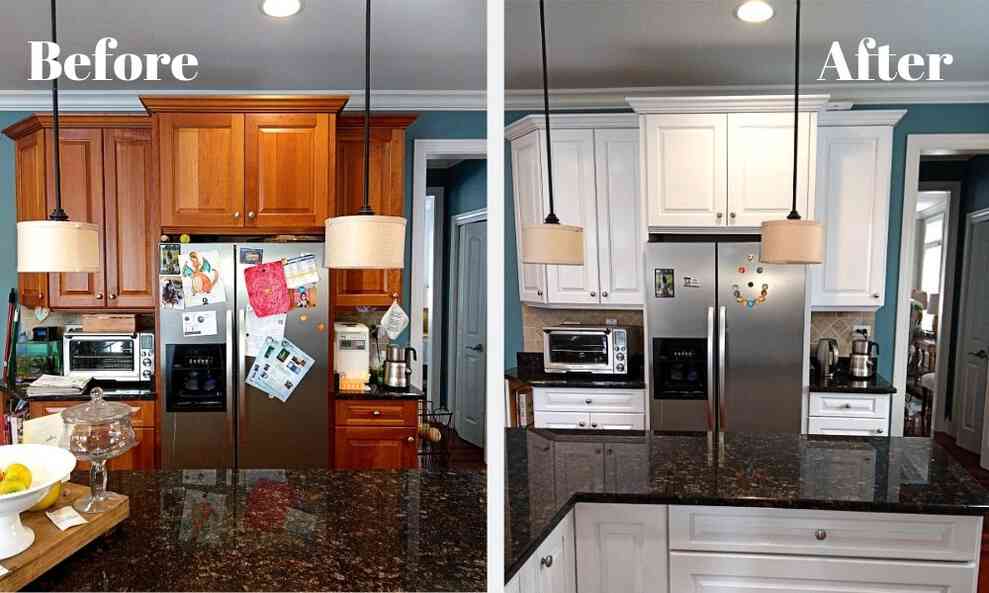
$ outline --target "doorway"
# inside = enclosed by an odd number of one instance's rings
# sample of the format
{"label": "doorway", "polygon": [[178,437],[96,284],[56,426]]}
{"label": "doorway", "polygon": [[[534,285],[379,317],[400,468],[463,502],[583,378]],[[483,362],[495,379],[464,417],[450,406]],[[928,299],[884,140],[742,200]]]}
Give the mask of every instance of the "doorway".
{"label": "doorway", "polygon": [[989,467],[989,423],[985,422],[987,407],[989,403],[989,284],[986,280],[986,272],[989,268],[989,207],[966,215],[964,258],[959,316],[959,338],[955,361],[954,384],[959,397],[958,424],[956,439],[959,446],[967,450],[980,452],[982,468]]}
{"label": "doorway", "polygon": [[454,411],[454,428],[461,439],[483,449],[485,434],[485,410],[487,325],[486,306],[487,302],[486,261],[487,230],[486,209],[455,216],[453,220],[450,254],[450,298],[453,305],[449,308],[451,332],[447,359],[449,370],[447,384],[453,388],[448,392],[449,403]]}

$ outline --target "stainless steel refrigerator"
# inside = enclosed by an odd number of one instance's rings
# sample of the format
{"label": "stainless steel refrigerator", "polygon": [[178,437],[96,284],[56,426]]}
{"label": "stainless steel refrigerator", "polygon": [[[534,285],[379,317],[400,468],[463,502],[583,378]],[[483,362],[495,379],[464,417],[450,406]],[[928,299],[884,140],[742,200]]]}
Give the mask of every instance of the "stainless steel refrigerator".
{"label": "stainless steel refrigerator", "polygon": [[[328,317],[328,273],[322,266],[324,243],[199,243],[179,245],[181,253],[213,254],[209,265],[223,284],[224,302],[184,302],[181,310],[160,301],[159,372],[164,393],[158,395],[164,408],[161,439],[162,465],[166,468],[281,468],[328,467],[330,431],[328,401],[329,376],[328,351],[330,328]],[[244,382],[254,359],[247,352],[248,299],[243,270],[259,262],[266,263],[310,253],[316,257],[319,282],[307,308],[292,308],[286,315],[284,336],[316,360],[287,400],[283,402]],[[183,313],[215,312],[216,333],[208,326],[203,335],[191,335],[183,325]],[[180,279],[179,275],[161,278]]]}
{"label": "stainless steel refrigerator", "polygon": [[729,432],[801,432],[805,307],[805,266],[761,264],[758,243],[725,242],[651,242],[646,247],[649,357],[651,428],[658,430],[691,430]]}

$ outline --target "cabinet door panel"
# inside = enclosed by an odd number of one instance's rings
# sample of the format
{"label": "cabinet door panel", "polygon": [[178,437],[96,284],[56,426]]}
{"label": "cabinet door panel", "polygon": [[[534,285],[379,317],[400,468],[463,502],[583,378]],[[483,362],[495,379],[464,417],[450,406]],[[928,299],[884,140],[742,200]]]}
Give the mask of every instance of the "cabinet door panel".
{"label": "cabinet door panel", "polygon": [[417,464],[417,444],[415,428],[339,427],[335,428],[335,464],[337,469],[392,469],[415,468]]}
{"label": "cabinet door panel", "polygon": [[[594,164],[594,134],[592,130],[558,130],[552,134],[552,150],[555,211],[562,224],[579,226],[583,228],[585,262],[583,266],[547,265],[547,302],[554,304],[599,304],[600,283],[598,271],[597,207]],[[543,204],[545,211],[549,211],[549,192],[544,197]]]}
{"label": "cabinet door panel", "polygon": [[156,265],[158,258],[155,252],[159,227],[159,219],[150,129],[108,129],[103,132],[106,235],[107,306],[126,308],[153,308],[155,304]]}
{"label": "cabinet door panel", "polygon": [[585,493],[602,492],[604,488],[604,444],[598,443],[561,441],[555,444],[555,473],[557,489],[557,501],[560,505],[565,502],[575,493]]}
{"label": "cabinet door panel", "polygon": [[539,224],[544,221],[545,215],[542,196],[548,191],[544,172],[546,167],[544,144],[544,132],[538,130],[511,142],[512,160],[513,188],[520,297],[521,302],[536,303],[546,303],[546,266],[542,264],[522,264],[523,248],[523,228],[528,225]]}
{"label": "cabinet door panel", "polygon": [[329,173],[336,168],[330,147],[335,145],[331,122],[335,117],[328,114],[252,114],[246,116],[245,130],[246,196],[246,226],[269,227],[321,227],[328,215],[332,198],[329,186]]}
{"label": "cabinet door panel", "polygon": [[[16,221],[41,220],[47,218],[46,189],[45,183],[46,173],[45,133],[40,130],[30,135],[20,139],[16,143],[15,169],[16,173]],[[19,303],[28,307],[49,307],[48,290],[48,274],[40,273],[19,273],[18,277]]]}
{"label": "cabinet door panel", "polygon": [[667,593],[667,507],[660,505],[604,504],[578,504],[575,509],[575,532],[577,576],[581,593]]}
{"label": "cabinet door panel", "polygon": [[159,139],[159,161],[161,180],[162,225],[176,227],[207,227],[230,228],[243,226],[244,212],[244,116],[240,114],[181,114],[163,113],[156,116]]}
{"label": "cabinet door panel", "polygon": [[539,547],[529,561],[535,564],[537,591],[541,593],[576,593],[576,575],[573,513],[569,513]]}
{"label": "cabinet door panel", "polygon": [[[728,114],[728,207],[727,224],[732,227],[759,227],[763,221],[785,219],[792,207],[793,143],[793,113],[759,113],[755,114]],[[799,118],[799,139],[797,178],[798,211],[806,218],[813,218],[813,214],[807,210],[811,173],[810,169],[812,146],[812,117],[810,113],[800,113]]]}
{"label": "cabinet door panel", "polygon": [[697,115],[649,115],[644,117],[643,126],[647,190],[648,220],[651,227],[705,227],[725,225],[725,209],[727,205],[727,116],[723,114],[701,114]]}
{"label": "cabinet door panel", "polygon": [[[105,270],[105,232],[102,133],[100,129],[69,129],[61,131],[61,175],[62,205],[71,220],[94,223],[99,227],[99,242]],[[50,303],[52,308],[69,307],[97,308],[106,305],[106,287],[104,270],[94,273],[53,273],[48,275],[51,290]],[[48,208],[53,209],[55,201],[54,174],[48,176]],[[51,154],[53,144],[53,132],[47,129],[46,143]],[[50,154],[49,163],[53,162]]]}
{"label": "cabinet door panel", "polygon": [[639,143],[639,130],[596,130],[595,135],[595,150],[597,209],[597,223],[600,276],[600,300],[602,304],[642,305],[644,301],[643,284],[643,249],[640,238],[641,221]]}

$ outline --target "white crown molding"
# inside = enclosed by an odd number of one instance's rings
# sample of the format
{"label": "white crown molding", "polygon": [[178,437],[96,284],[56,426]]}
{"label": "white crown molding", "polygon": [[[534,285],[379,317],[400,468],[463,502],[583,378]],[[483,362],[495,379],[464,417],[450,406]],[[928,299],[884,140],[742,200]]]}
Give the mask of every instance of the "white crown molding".
{"label": "white crown molding", "polygon": [[[551,118],[552,129],[639,129],[638,115],[630,113],[606,114],[562,114],[552,113]],[[546,128],[546,122],[543,114],[525,116],[505,128],[505,138],[510,141],[525,135],[533,131]]]}
{"label": "white crown molding", "polygon": [[[913,83],[849,82],[845,83],[817,83],[800,85],[803,93],[810,94],[830,95],[830,102],[863,105],[888,104],[973,103],[989,103],[989,82],[917,82]],[[626,98],[752,95],[773,95],[792,94],[792,85],[734,85],[712,86],[679,86],[623,87],[595,89],[551,89],[551,106],[556,109],[580,109],[597,110],[630,108]],[[542,89],[506,90],[506,110],[513,111],[543,110]]]}
{"label": "white crown molding", "polygon": [[[794,101],[792,95],[728,95],[724,96],[681,96],[651,97],[647,98],[631,97],[626,99],[629,105],[639,114],[723,113],[743,113],[784,112],[792,110]],[[799,111],[822,111],[828,106],[829,95],[800,95],[798,103]]]}
{"label": "white crown molding", "polygon": [[829,111],[821,112],[818,116],[818,127],[854,126],[894,126],[907,114],[907,110],[866,110],[844,111]]}
{"label": "white crown molding", "polygon": [[[350,111],[364,109],[363,90],[340,91],[288,90],[263,91],[253,90],[165,90],[148,89],[139,91],[123,90],[97,91],[83,90],[63,90],[59,91],[60,109],[69,112],[144,112],[138,97],[142,95],[179,95],[184,96],[207,95],[351,95],[344,110]],[[412,91],[379,90],[372,92],[372,109],[378,111],[483,111],[485,107],[485,91],[458,91],[454,90]],[[51,92],[46,90],[0,90],[0,111],[49,111],[51,107]]]}

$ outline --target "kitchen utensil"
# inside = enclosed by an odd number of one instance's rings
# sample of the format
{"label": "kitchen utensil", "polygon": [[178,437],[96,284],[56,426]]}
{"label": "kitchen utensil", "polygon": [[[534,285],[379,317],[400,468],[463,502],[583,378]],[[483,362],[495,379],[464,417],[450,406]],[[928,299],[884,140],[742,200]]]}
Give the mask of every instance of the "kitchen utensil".
{"label": "kitchen utensil", "polygon": [[0,560],[14,556],[29,548],[35,540],[35,532],[21,523],[20,513],[37,504],[48,492],[52,485],[67,478],[76,465],[76,460],[71,453],[59,447],[48,445],[23,444],[0,446],[0,468],[5,468],[14,463],[19,463],[28,467],[32,475],[32,482],[26,490],[6,495],[0,495]]}
{"label": "kitchen utensil", "polygon": [[839,357],[839,353],[836,339],[830,338],[823,338],[818,341],[816,352],[816,360],[819,375],[826,378],[830,378],[834,376],[835,367]]}
{"label": "kitchen utensil", "polygon": [[387,348],[387,357],[384,366],[384,382],[387,387],[401,389],[409,387],[409,381],[412,373],[411,362],[417,357],[415,349],[394,344],[390,344]]}
{"label": "kitchen utensil", "polygon": [[102,388],[93,388],[91,401],[68,408],[62,412],[65,429],[62,436],[63,446],[78,458],[92,463],[90,474],[91,494],[77,499],[72,505],[78,512],[99,513],[109,510],[119,504],[121,495],[106,491],[107,474],[105,465],[107,461],[124,453],[136,445],[137,441],[132,422],[130,405],[104,401]]}

